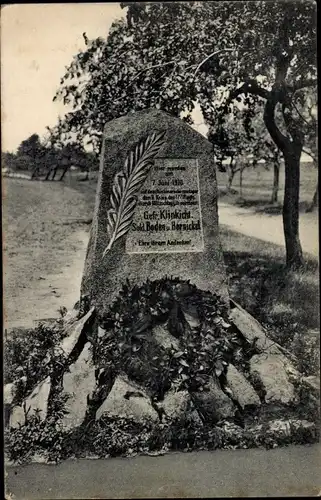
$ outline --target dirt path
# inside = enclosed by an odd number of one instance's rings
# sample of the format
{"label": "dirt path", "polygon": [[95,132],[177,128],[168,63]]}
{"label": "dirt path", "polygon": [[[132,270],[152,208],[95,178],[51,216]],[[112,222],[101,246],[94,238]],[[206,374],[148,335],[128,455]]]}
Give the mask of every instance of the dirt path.
{"label": "dirt path", "polygon": [[[33,327],[40,320],[56,318],[59,316],[59,309],[63,306],[70,310],[79,298],[81,281],[88,238],[88,232],[82,230],[76,232],[63,241],[67,249],[60,254],[65,265],[55,272],[48,274],[44,272],[32,274],[28,285],[22,285],[10,294],[5,286],[5,327],[9,330],[14,327]],[[69,252],[68,248],[73,249],[73,252]]]}
{"label": "dirt path", "polygon": [[175,453],[153,458],[144,456],[128,459],[86,460],[70,460],[57,465],[49,465],[33,464],[22,467],[7,467],[7,487],[15,500],[34,499],[114,498],[209,498],[230,497],[241,498],[256,497],[317,496],[321,489],[321,483],[319,473],[321,463],[320,444],[310,446],[293,446],[270,450],[259,449],[205,452]]}
{"label": "dirt path", "polygon": [[[228,204],[219,201],[219,223],[226,226],[231,229],[242,234],[276,244],[284,247],[284,239],[282,219],[282,215],[275,215],[257,214],[252,210]],[[300,215],[300,238],[303,251],[317,259],[319,254],[318,231],[318,220],[315,214],[306,213]]]}
{"label": "dirt path", "polygon": [[88,198],[82,193],[62,184],[34,182],[18,179],[6,179],[3,183],[3,245],[4,279],[4,311],[5,327],[9,330],[14,327],[31,327],[38,319],[58,318],[60,306],[71,308],[79,298],[80,286],[90,226],[82,223],[92,216],[94,198],[92,194]]}

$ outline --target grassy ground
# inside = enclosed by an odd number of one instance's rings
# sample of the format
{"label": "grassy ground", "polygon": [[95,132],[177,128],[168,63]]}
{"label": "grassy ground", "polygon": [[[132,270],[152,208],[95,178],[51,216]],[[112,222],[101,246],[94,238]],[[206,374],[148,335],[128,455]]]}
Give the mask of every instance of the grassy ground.
{"label": "grassy ground", "polygon": [[229,281],[230,295],[265,325],[271,337],[276,341],[288,348],[300,358],[301,369],[310,374],[317,373],[319,361],[319,285],[318,264],[314,261],[307,261],[305,268],[298,271],[287,271],[284,266],[285,252],[282,247],[243,235],[229,230],[222,225],[220,231],[225,263]]}
{"label": "grassy ground", "polygon": [[80,224],[76,222],[92,217],[95,190],[90,191],[89,187],[82,189],[82,182],[78,192],[67,184],[34,182],[28,180],[4,178],[2,186],[3,196],[3,244],[4,268],[5,322],[9,325],[26,326],[32,314],[35,320],[48,316],[48,312],[54,316],[59,306],[64,304],[64,295],[68,294],[64,284],[75,280],[79,287],[82,272],[83,262],[73,271],[73,264],[79,256],[82,260],[85,255],[79,253],[79,249],[83,250],[79,231],[89,230],[90,225]]}
{"label": "grassy ground", "polygon": [[[280,169],[280,174],[279,203],[273,207],[269,204],[272,192],[273,176],[273,168],[267,169],[262,166],[245,170],[243,174],[242,190],[240,190],[240,174],[238,173],[234,177],[232,188],[236,191],[235,194],[225,194],[225,190],[227,175],[221,172],[217,173],[219,192],[220,196],[224,202],[235,204],[240,204],[245,207],[250,207],[259,213],[274,214],[281,213],[282,208],[284,185],[284,166],[282,165]],[[304,212],[311,202],[318,178],[318,170],[310,163],[303,163],[301,167],[300,192],[300,211]]]}
{"label": "grassy ground", "polygon": [[[299,356],[302,369],[309,374],[319,372],[319,271],[317,261],[307,261],[305,268],[299,271],[288,271],[284,268],[285,252],[283,247],[231,231],[227,227],[221,226],[221,238],[231,294],[237,300],[266,326],[272,337]],[[239,184],[240,176],[236,174],[233,184],[234,194],[225,195],[226,174],[217,172],[220,200],[233,205],[239,205],[249,208],[263,216],[281,214],[282,209],[284,182],[284,166],[281,166],[280,175],[279,203],[273,206],[270,202],[273,179],[273,169],[268,170],[261,166],[255,169],[244,170],[241,193]],[[318,179],[317,169],[311,164],[301,164],[300,196],[300,211],[302,215],[311,202]],[[318,213],[308,215],[317,222]]]}

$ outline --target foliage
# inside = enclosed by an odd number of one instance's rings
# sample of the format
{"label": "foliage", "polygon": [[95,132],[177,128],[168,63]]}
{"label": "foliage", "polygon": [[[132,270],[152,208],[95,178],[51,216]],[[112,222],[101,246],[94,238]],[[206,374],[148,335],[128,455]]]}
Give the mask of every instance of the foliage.
{"label": "foliage", "polygon": [[213,145],[216,159],[217,168],[222,172],[227,172],[227,189],[230,190],[234,176],[238,172],[242,171],[246,168],[255,168],[260,160],[264,160],[267,169],[271,163],[279,165],[280,152],[268,134],[258,107],[256,115],[252,118],[251,127],[245,125],[247,117],[248,110],[244,105],[242,109],[236,106],[233,113],[229,114],[225,119],[219,120],[217,124],[209,128],[208,138]]}
{"label": "foliage", "polygon": [[97,156],[94,152],[85,150],[83,146],[75,141],[62,141],[55,127],[51,129],[47,127],[48,133],[46,137],[41,140],[37,134],[32,134],[29,138],[21,142],[16,153],[10,153],[6,152],[2,153],[2,160],[3,166],[13,170],[34,171],[35,175],[32,177],[37,177],[39,174],[48,173],[55,169],[60,168],[67,170],[72,165],[77,167],[86,172],[98,170],[99,164]]}
{"label": "foliage", "polygon": [[20,403],[23,399],[36,385],[53,371],[61,361],[54,351],[55,347],[59,344],[64,335],[63,331],[59,326],[59,321],[55,327],[50,327],[40,324],[35,329],[14,329],[7,338],[4,343],[4,383],[17,382],[18,390],[15,399],[15,403]]}
{"label": "foliage", "polygon": [[11,165],[11,169],[15,171],[30,171],[34,168],[34,164],[32,159],[30,156],[24,155],[20,156],[16,155],[14,155],[12,159]]}
{"label": "foliage", "polygon": [[58,461],[62,454],[62,447],[64,439],[64,433],[57,422],[55,417],[42,421],[39,415],[36,413],[28,417],[25,425],[21,425],[16,429],[13,428],[5,430],[5,447],[9,459],[17,463],[27,463],[37,454],[44,456],[50,461]]}
{"label": "foliage", "polygon": [[[93,341],[93,353],[98,385],[103,387],[104,381],[103,373],[109,370],[113,372],[113,381],[117,373],[125,371],[130,379],[144,384],[151,396],[152,404],[163,399],[165,393],[174,382],[178,390],[199,391],[205,390],[210,376],[218,377],[221,381],[227,365],[231,362],[242,370],[246,370],[246,359],[250,356],[248,346],[241,342],[227,321],[227,311],[225,303],[217,295],[199,290],[187,281],[166,277],[160,280],[148,281],[140,286],[133,286],[127,281],[108,313],[98,319],[102,330]],[[271,448],[292,443],[312,443],[318,439],[317,429],[312,425],[308,429],[296,421],[289,431],[271,429],[269,423],[255,424],[245,428],[227,422],[212,426],[195,419],[190,408],[182,418],[139,422],[127,418],[104,415],[98,420],[89,412],[81,425],[70,431],[63,430],[60,421],[64,414],[66,395],[61,392],[59,382],[51,393],[46,421],[42,422],[38,413],[26,414],[26,422],[17,429],[10,428],[5,431],[6,449],[9,459],[19,462],[28,462],[35,454],[49,461],[57,461],[74,456],[79,457],[91,456],[100,457],[131,456],[138,454],[162,454],[171,450],[181,451],[262,447]],[[11,378],[7,376],[7,381],[14,380],[18,364],[25,365],[24,360],[28,355],[26,346],[32,339],[39,354],[37,362],[38,378],[44,378],[43,355],[63,337],[58,327],[55,332],[40,326],[35,330],[34,337],[15,334],[18,341],[17,349],[5,349],[6,358],[12,357]],[[165,348],[155,342],[152,329],[166,322],[166,329],[179,341],[179,348],[174,341],[170,348]],[[299,399],[306,409],[309,405],[312,422],[317,421],[315,404],[311,404],[310,395],[305,389]],[[57,382],[65,367],[58,366],[58,358],[50,369]],[[24,352],[18,357],[20,346]],[[306,418],[304,411],[301,418]]]}
{"label": "foliage", "polygon": [[1,155],[1,163],[2,169],[5,168],[9,170],[13,169],[14,167],[14,163],[15,157],[14,153],[8,152],[2,152]]}
{"label": "foliage", "polygon": [[269,424],[254,426],[250,429],[243,429],[232,424],[227,424],[221,427],[215,427],[198,423],[192,420],[177,420],[164,424],[157,424],[147,421],[140,423],[136,422],[129,418],[105,416],[85,428],[81,427],[69,432],[64,432],[54,420],[42,423],[36,415],[29,419],[28,424],[17,429],[11,429],[5,433],[6,449],[9,459],[19,463],[25,463],[31,460],[35,453],[44,457],[49,461],[58,461],[72,457],[87,457],[104,458],[122,456],[132,457],[138,454],[158,455],[171,451],[182,451],[226,449],[254,448],[261,447],[268,449],[291,444],[304,444],[317,442],[319,437],[318,430],[314,427],[305,427],[299,423],[289,423],[289,431],[271,429]]}
{"label": "foliage", "polygon": [[[217,295],[199,290],[187,281],[182,281],[177,278],[166,278],[152,282],[148,281],[141,286],[126,284],[107,314],[99,320],[106,333],[98,339],[95,351],[95,362],[99,368],[107,371],[112,369],[117,373],[124,370],[133,379],[146,384],[155,400],[161,400],[173,381],[179,382],[179,387],[190,391],[203,390],[211,375],[219,377],[224,373],[229,362],[239,347],[238,339],[227,322],[227,307]],[[169,333],[180,340],[180,348],[165,348],[157,344],[152,334],[152,328],[165,323]],[[192,314],[199,319],[199,326],[191,327],[185,315]]]}
{"label": "foliage", "polygon": [[45,153],[45,148],[41,143],[40,138],[38,134],[32,134],[30,137],[22,141],[18,148],[17,153],[17,157],[25,156],[29,157],[34,163],[41,160]]}
{"label": "foliage", "polygon": [[226,270],[229,280],[231,296],[238,302],[266,328],[269,337],[290,351],[297,359],[296,367],[307,375],[315,375],[319,372],[318,361],[319,352],[318,337],[312,337],[311,332],[319,332],[319,314],[318,303],[319,295],[318,264],[312,261],[308,262],[305,267],[299,270],[287,270],[283,264],[284,250],[279,246],[258,240],[254,240],[250,237],[229,231],[225,227],[221,227],[221,234]]}
{"label": "foliage", "polygon": [[288,82],[299,87],[307,75],[316,75],[314,5],[310,2],[283,3],[274,1],[249,3],[230,2],[229,4],[216,2],[162,3],[147,3],[141,11],[142,17],[132,11],[138,6],[127,4],[135,19],[134,25],[129,25],[123,19],[113,23],[107,39],[85,40],[86,48],[76,55],[61,80],[61,85],[56,96],[74,109],[60,123],[60,130],[65,133],[75,132],[80,137],[90,136],[94,144],[98,142],[105,122],[133,110],[149,107],[158,107],[177,115],[187,112],[187,120],[191,120],[190,114],[196,102],[200,104],[204,118],[210,125],[215,127],[219,105],[229,93],[245,81],[249,83],[243,102],[249,108],[244,121],[250,126],[255,113],[252,105],[261,106],[259,81],[264,90],[276,80],[274,68],[286,47],[288,37],[290,41],[291,51],[290,69],[287,76]]}
{"label": "foliage", "polygon": [[[220,126],[228,114],[235,113],[234,101],[242,102],[246,108],[243,123],[249,133],[259,106],[262,110],[265,126],[277,148],[283,153],[286,170],[284,205],[283,215],[287,265],[292,268],[302,265],[303,259],[298,230],[299,168],[305,133],[302,117],[297,105],[300,96],[308,89],[316,89],[316,38],[315,5],[312,1],[282,2],[277,0],[268,2],[195,2],[149,3],[142,6],[128,5],[130,19],[135,22],[116,21],[112,26],[107,39],[85,40],[86,49],[75,56],[62,79],[56,97],[73,108],[60,123],[60,132],[66,134],[76,134],[79,141],[89,139],[95,150],[99,151],[103,126],[106,121],[134,111],[150,107],[162,109],[191,123],[191,114],[196,102],[200,105],[204,120],[212,129]],[[282,127],[276,120],[277,109],[282,115]]]}

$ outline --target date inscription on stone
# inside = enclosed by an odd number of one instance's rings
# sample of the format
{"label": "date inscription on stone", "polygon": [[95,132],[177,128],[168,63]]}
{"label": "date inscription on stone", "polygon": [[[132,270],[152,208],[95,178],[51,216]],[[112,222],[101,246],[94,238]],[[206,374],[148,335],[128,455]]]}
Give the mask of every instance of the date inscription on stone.
{"label": "date inscription on stone", "polygon": [[156,159],[139,194],[132,224],[126,239],[126,253],[130,254],[137,253],[154,253],[165,252],[169,253],[186,252],[200,252],[204,250],[198,170],[198,164],[196,159]]}

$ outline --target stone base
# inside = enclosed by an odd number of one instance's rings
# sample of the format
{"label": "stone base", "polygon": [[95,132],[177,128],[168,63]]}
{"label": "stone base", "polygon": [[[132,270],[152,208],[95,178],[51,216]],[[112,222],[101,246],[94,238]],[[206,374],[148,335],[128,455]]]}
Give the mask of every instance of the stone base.
{"label": "stone base", "polygon": [[[49,415],[50,409],[56,407],[52,400],[58,395],[64,402],[65,415],[57,418],[57,429],[68,437],[82,428],[81,435],[85,436],[90,425],[116,425],[120,422],[118,432],[123,433],[123,424],[130,421],[130,426],[149,429],[149,437],[154,431],[166,441],[170,429],[175,429],[188,439],[197,434],[202,445],[191,445],[205,447],[208,434],[217,436],[218,447],[241,448],[256,446],[274,447],[291,442],[301,442],[305,435],[307,440],[317,440],[318,431],[315,419],[302,417],[302,403],[299,396],[304,389],[309,405],[315,409],[318,395],[317,384],[314,378],[302,377],[280,346],[271,342],[258,322],[233,302],[227,328],[236,334],[245,354],[249,345],[253,346],[253,335],[259,339],[246,362],[237,366],[231,362],[224,370],[212,375],[204,386],[196,390],[190,390],[181,384],[190,375],[183,360],[179,377],[168,387],[160,400],[156,401],[154,395],[149,386],[131,379],[126,373],[126,366],[104,368],[95,366],[95,353],[97,338],[101,342],[108,342],[108,331],[97,324],[94,307],[81,317],[68,318],[65,325],[65,337],[56,352],[64,355],[66,362],[63,373],[58,380],[54,374],[38,384],[24,402],[17,403],[15,396],[16,392],[14,382],[5,387],[6,409],[9,414],[8,433],[20,432],[19,426],[24,426],[26,415],[37,414],[42,425],[56,415]],[[175,360],[183,353],[185,344],[181,338],[176,338],[170,333],[166,323],[147,330],[148,342],[154,342],[163,353],[171,353]],[[193,328],[199,328],[200,322],[194,312]],[[145,446],[143,452],[149,451]]]}

